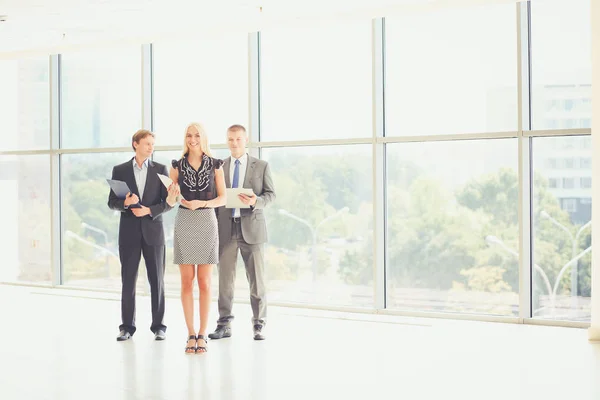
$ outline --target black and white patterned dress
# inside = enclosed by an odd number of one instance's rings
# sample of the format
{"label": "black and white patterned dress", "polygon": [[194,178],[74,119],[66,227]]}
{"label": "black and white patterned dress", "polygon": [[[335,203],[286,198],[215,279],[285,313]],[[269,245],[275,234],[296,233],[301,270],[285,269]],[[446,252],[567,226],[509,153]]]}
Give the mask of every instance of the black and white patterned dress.
{"label": "black and white patterned dress", "polygon": [[[217,264],[219,243],[216,213],[214,208],[203,208],[192,210],[180,205],[175,219],[174,236],[174,264]],[[178,160],[173,160],[171,165],[179,171],[179,183],[182,197],[188,201],[195,200],[209,201],[217,197],[215,178],[215,170],[221,168],[223,161],[203,154],[200,167],[197,171],[190,165],[187,159],[187,155]]]}

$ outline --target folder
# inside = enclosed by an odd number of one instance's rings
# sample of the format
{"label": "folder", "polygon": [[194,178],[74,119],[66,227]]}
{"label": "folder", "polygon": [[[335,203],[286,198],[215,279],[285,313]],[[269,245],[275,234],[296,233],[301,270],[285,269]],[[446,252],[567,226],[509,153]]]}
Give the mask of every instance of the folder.
{"label": "folder", "polygon": [[[124,199],[127,197],[127,193],[132,193],[128,186],[125,182],[117,180],[106,179],[111,189],[119,199]],[[141,208],[141,206],[138,202],[137,204],[133,204],[128,207],[130,208]]]}
{"label": "folder", "polygon": [[[166,188],[169,189],[170,186],[173,182],[171,178],[165,175],[158,173],[157,174],[158,176],[161,181]],[[176,201],[179,202],[182,200],[185,200],[181,194],[177,197]]]}
{"label": "folder", "polygon": [[226,188],[226,192],[227,198],[225,208],[250,208],[250,205],[245,204],[239,199],[238,194],[245,194],[249,196],[253,196],[254,194],[252,189],[248,188]]}

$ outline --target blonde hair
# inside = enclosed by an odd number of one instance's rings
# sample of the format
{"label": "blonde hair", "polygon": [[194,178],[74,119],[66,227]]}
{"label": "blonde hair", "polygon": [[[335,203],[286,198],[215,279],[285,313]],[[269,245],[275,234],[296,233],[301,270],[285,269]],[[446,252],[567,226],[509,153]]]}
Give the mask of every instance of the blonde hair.
{"label": "blonde hair", "polygon": [[184,157],[189,153],[189,149],[187,143],[187,133],[189,128],[193,127],[197,130],[200,135],[200,147],[201,151],[210,157],[212,157],[212,153],[211,153],[208,140],[208,136],[202,124],[197,122],[192,122],[186,126],[184,133],[184,137],[183,152],[182,157]]}

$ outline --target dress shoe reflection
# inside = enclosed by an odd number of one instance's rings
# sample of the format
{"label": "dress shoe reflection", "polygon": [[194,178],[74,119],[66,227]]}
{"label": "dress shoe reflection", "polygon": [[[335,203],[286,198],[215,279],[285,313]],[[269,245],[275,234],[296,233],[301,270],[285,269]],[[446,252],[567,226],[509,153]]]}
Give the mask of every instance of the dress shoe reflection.
{"label": "dress shoe reflection", "polygon": [[165,358],[166,348],[167,347],[165,342],[154,342],[144,354],[145,358],[143,364],[146,368],[150,368],[149,372],[144,374],[146,381],[144,385],[144,389],[147,394],[144,398],[161,399],[165,399],[170,397],[164,393],[164,381],[167,377],[164,367],[168,362]]}
{"label": "dress shoe reflection", "polygon": [[252,400],[260,400],[269,398],[268,393],[268,350],[266,346],[256,345],[252,347],[252,361],[249,374],[251,377],[251,391],[249,399]]}
{"label": "dress shoe reflection", "polygon": [[[124,370],[122,372],[118,367],[116,370],[122,381],[121,386],[123,389],[123,393],[128,394],[124,397],[136,397],[138,394],[138,371],[136,351],[136,343],[133,341],[129,341],[122,346],[120,346],[121,352],[122,365]],[[116,381],[118,382],[121,380],[117,378]]]}
{"label": "dress shoe reflection", "polygon": [[234,361],[232,357],[232,341],[221,342],[222,346],[219,350],[221,354],[219,358],[219,377],[218,375],[219,386],[222,391],[222,399],[232,400],[235,398],[234,395],[236,371],[234,369]]}

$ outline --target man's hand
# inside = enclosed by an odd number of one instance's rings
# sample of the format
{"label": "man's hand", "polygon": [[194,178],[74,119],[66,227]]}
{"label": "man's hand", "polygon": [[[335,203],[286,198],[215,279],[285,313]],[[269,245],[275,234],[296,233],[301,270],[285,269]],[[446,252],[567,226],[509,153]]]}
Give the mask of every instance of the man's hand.
{"label": "man's hand", "polygon": [[139,199],[137,195],[129,192],[126,197],[124,201],[124,206],[128,207],[128,206],[139,203]]}
{"label": "man's hand", "polygon": [[254,206],[255,205],[257,200],[257,196],[253,194],[252,196],[249,196],[245,194],[238,194],[238,198],[245,204],[247,205]]}
{"label": "man's hand", "polygon": [[141,206],[141,208],[132,208],[131,210],[133,214],[137,217],[143,217],[150,214],[150,208],[149,208],[145,206]]}
{"label": "man's hand", "polygon": [[195,210],[205,205],[206,202],[205,201],[197,200],[188,201],[182,199],[181,202],[182,205],[191,210]]}

